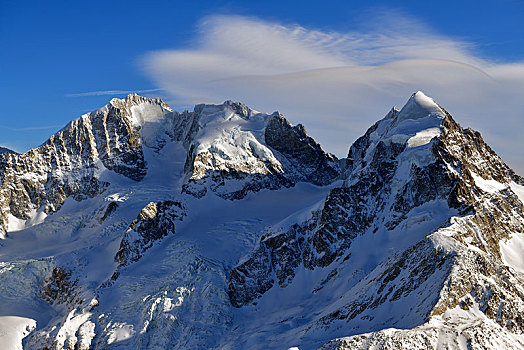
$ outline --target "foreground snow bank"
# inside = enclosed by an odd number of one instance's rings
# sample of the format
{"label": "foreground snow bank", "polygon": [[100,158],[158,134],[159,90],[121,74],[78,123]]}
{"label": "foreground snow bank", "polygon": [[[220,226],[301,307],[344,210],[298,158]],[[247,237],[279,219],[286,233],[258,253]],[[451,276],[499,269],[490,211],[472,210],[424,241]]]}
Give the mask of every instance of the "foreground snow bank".
{"label": "foreground snow bank", "polygon": [[3,349],[23,350],[22,339],[32,332],[36,327],[36,321],[33,319],[15,316],[0,316],[0,343]]}

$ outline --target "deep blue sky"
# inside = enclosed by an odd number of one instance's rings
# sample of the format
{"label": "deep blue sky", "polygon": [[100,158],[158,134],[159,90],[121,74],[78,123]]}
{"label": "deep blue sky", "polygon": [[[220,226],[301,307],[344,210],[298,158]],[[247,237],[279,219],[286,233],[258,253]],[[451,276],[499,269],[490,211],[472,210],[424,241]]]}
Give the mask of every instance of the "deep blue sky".
{"label": "deep blue sky", "polygon": [[156,88],[152,80],[139,68],[138,59],[150,51],[162,49],[191,48],[197,33],[197,23],[206,16],[214,14],[233,14],[249,16],[285,24],[298,24],[309,29],[342,32],[365,26],[367,15],[378,10],[394,10],[421,21],[438,33],[454,39],[463,40],[475,44],[477,54],[494,61],[507,62],[524,61],[524,2],[516,0],[482,1],[314,1],[286,1],[117,1],[60,2],[54,1],[14,1],[2,0],[0,6],[0,144],[22,151],[39,144],[68,121],[108,102],[111,96],[66,97],[70,94],[104,90],[139,90]]}

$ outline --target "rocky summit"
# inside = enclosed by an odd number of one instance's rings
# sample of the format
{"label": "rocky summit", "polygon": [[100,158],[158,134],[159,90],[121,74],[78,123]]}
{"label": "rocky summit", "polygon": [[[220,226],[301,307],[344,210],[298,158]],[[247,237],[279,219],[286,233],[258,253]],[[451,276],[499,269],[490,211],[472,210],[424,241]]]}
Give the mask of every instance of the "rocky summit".
{"label": "rocky summit", "polygon": [[0,149],[0,339],[5,333],[19,346],[29,349],[228,349],[523,349],[524,341],[524,179],[507,166],[484,141],[478,132],[463,128],[438,102],[419,91],[413,94],[402,109],[393,108],[351,145],[347,157],[340,159],[322,149],[301,124],[294,126],[280,113],[262,114],[240,103],[227,101],[220,105],[196,105],[193,111],[176,112],[162,101],[133,94],[73,120],[42,145],[23,154]]}

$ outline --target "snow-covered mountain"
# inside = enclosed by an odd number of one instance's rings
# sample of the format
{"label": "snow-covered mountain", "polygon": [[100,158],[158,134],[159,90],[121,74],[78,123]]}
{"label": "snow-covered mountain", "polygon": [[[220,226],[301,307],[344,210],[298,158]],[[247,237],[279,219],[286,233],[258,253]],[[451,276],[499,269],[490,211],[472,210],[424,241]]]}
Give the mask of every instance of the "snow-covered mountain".
{"label": "snow-covered mountain", "polygon": [[0,154],[0,343],[24,347],[30,349],[144,349],[187,348],[263,349],[448,348],[524,348],[524,182],[484,142],[478,132],[462,128],[438,103],[417,91],[401,110],[394,108],[351,146],[348,157],[340,160],[322,150],[301,125],[293,126],[280,113],[263,114],[230,100],[221,105],[197,105],[192,112],[175,113],[164,101],[130,95],[74,120],[39,147],[23,154]]}
{"label": "snow-covered mountain", "polygon": [[11,152],[9,153],[17,153],[13,151],[12,150],[5,147],[1,147],[0,145],[0,154]]}

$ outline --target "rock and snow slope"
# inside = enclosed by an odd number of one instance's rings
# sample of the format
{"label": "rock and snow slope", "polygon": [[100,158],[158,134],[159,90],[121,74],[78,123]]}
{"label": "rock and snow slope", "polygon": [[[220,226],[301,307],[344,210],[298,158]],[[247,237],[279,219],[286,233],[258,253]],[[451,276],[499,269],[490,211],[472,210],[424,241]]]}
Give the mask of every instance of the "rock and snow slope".
{"label": "rock and snow slope", "polygon": [[131,95],[73,121],[43,145],[24,154],[0,154],[0,234],[0,319],[0,333],[17,324],[7,322],[17,315],[29,326],[16,340],[31,332],[24,340],[26,348],[78,349],[257,348],[343,349],[348,348],[524,348],[524,281],[522,256],[524,229],[524,182],[485,144],[479,133],[463,128],[432,99],[417,91],[401,110],[394,108],[352,145],[347,158],[340,160],[322,150],[300,125],[292,126],[280,113],[261,114],[239,103],[196,106],[193,112],[176,113],[162,101]]}

